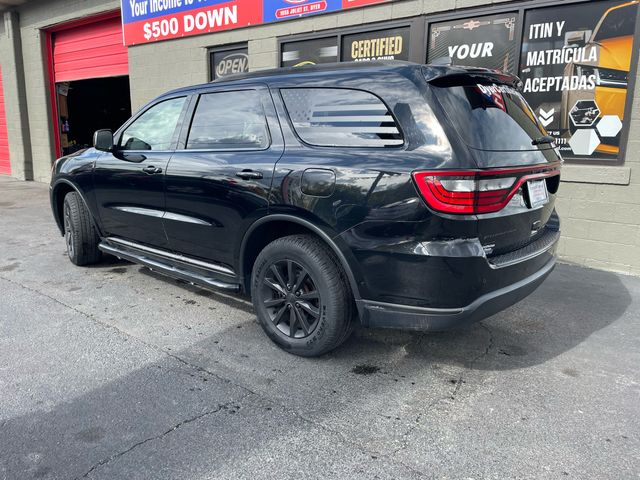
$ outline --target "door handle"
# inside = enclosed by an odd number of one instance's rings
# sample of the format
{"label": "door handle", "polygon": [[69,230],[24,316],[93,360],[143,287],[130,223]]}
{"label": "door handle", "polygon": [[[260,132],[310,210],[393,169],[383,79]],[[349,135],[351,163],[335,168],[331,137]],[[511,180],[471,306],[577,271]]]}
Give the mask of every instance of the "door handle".
{"label": "door handle", "polygon": [[145,167],[141,170],[144,172],[148,174],[155,174],[162,173],[162,168],[150,165],[150,166]]}
{"label": "door handle", "polygon": [[264,175],[260,172],[255,171],[251,170],[243,170],[236,173],[236,176],[243,179],[247,180],[254,179],[262,179]]}

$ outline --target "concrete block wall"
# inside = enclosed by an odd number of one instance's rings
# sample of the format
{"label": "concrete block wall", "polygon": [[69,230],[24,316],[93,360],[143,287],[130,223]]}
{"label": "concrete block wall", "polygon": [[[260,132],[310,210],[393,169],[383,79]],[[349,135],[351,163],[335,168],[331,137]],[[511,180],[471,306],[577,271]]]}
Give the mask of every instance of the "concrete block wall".
{"label": "concrete block wall", "polygon": [[[129,48],[129,65],[132,107],[134,111],[158,95],[170,89],[208,81],[208,66],[207,48],[244,42],[248,43],[250,70],[278,67],[278,37],[297,34],[308,34],[332,29],[503,3],[509,0],[400,0],[391,3],[273,24],[149,44]],[[557,207],[563,221],[563,234],[560,245],[561,258],[584,265],[640,275],[640,82],[637,82],[625,165],[619,166],[565,165]],[[9,88],[7,111],[10,121],[21,116],[30,128],[15,127],[10,134],[12,149],[19,149],[15,156],[18,167],[22,161],[23,169],[16,168],[14,174],[19,177],[48,182],[54,149],[43,29],[62,22],[119,8],[119,0],[49,0],[30,2],[18,9],[20,46],[22,54],[13,53],[17,66],[21,55],[24,75],[23,95],[19,91],[19,86],[5,79],[5,88]],[[7,30],[0,38],[0,55],[5,69],[9,42]],[[15,31],[18,24],[15,15],[11,21]],[[29,170],[28,156],[33,159],[33,170]]]}

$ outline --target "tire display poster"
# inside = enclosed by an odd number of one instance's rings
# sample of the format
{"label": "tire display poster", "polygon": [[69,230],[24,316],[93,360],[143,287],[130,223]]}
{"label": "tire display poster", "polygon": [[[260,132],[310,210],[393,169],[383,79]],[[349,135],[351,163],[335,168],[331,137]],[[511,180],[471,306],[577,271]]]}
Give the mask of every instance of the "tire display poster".
{"label": "tire display poster", "polygon": [[518,19],[518,13],[505,13],[496,15],[474,17],[445,22],[435,23],[430,26],[427,59],[428,63],[443,57],[451,57],[453,64],[478,67],[493,68],[515,74],[517,58],[516,31]]}
{"label": "tire display poster", "polygon": [[211,71],[210,78],[213,80],[225,77],[232,74],[248,72],[248,47],[240,47],[242,48],[228,49],[217,51],[212,51],[210,54],[210,61]]}
{"label": "tire display poster", "polygon": [[585,3],[527,11],[523,31],[523,39],[519,75],[523,82],[523,93],[542,124],[555,139],[564,158],[614,160],[618,158],[621,132],[623,124],[638,1],[593,1]]}
{"label": "tire display poster", "polygon": [[338,45],[336,36],[283,43],[281,51],[281,67],[296,67],[326,63],[333,63],[338,61]]}
{"label": "tire display poster", "polygon": [[342,48],[341,53],[342,61],[397,60],[409,60],[409,27],[397,28],[345,35],[342,38]]}
{"label": "tire display poster", "polygon": [[311,15],[338,11],[344,9],[366,6],[394,0],[121,0],[124,44],[127,46],[171,39],[267,23],[298,18]]}

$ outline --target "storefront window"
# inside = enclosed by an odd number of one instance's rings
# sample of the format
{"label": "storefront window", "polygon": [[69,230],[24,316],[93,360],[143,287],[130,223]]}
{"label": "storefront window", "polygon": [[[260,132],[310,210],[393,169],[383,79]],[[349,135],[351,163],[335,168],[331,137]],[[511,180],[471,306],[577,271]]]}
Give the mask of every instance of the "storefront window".
{"label": "storefront window", "polygon": [[451,21],[430,24],[427,61],[431,62],[443,57],[450,57],[454,64],[460,65],[490,68],[496,69],[511,73],[516,71],[517,52],[516,37],[516,29],[519,18],[517,13],[504,13],[496,15],[472,17]]}
{"label": "storefront window", "polygon": [[284,67],[311,65],[338,62],[338,43],[337,36],[320,38],[283,43],[281,50],[281,66]]}
{"label": "storefront window", "polygon": [[565,159],[616,161],[619,157],[621,133],[623,126],[637,10],[637,3],[617,1],[595,1],[585,3],[531,10],[526,13],[519,74],[523,82],[523,93],[543,125],[555,138]]}

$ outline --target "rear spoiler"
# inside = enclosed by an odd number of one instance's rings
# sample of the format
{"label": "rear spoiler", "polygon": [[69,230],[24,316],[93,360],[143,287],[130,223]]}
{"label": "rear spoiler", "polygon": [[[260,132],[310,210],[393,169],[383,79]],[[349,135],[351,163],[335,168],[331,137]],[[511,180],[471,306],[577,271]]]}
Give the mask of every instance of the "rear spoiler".
{"label": "rear spoiler", "polygon": [[443,87],[457,85],[468,85],[483,82],[487,82],[503,84],[519,89],[522,84],[521,80],[516,76],[497,70],[481,68],[454,66],[452,65],[448,66],[435,64],[437,65],[423,65],[423,73],[427,82],[436,86]]}

